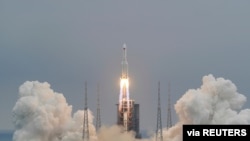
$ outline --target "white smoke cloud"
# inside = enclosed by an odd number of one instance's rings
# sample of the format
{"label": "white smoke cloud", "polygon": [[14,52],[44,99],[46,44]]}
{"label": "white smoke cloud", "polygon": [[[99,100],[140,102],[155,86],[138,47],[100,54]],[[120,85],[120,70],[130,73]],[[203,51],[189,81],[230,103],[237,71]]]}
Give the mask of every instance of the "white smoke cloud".
{"label": "white smoke cloud", "polygon": [[[188,91],[184,94],[180,100],[178,100],[175,106],[176,111],[179,117],[181,122],[191,124],[247,124],[250,120],[250,116],[246,118],[245,114],[249,112],[249,109],[241,110],[242,107],[247,100],[245,96],[237,92],[237,88],[230,80],[226,80],[223,78],[214,78],[212,74],[203,77],[203,82],[202,86],[198,89],[194,90],[194,89]],[[246,120],[237,120],[240,118]]]}
{"label": "white smoke cloud", "polygon": [[182,125],[185,124],[250,124],[250,109],[241,109],[247,100],[245,96],[237,92],[237,88],[234,83],[229,80],[220,77],[216,78],[211,74],[210,74],[203,77],[202,82],[203,82],[200,88],[196,89],[190,89],[179,99],[175,105],[175,109],[177,114],[179,118],[179,122],[171,128],[167,130],[166,128],[164,131],[164,140],[167,141],[182,141]]}
{"label": "white smoke cloud", "polygon": [[119,127],[115,125],[110,127],[104,127],[106,126],[101,127],[98,135],[98,139],[101,141],[132,141],[136,140],[134,138],[134,134],[132,132],[122,133],[122,129]]}
{"label": "white smoke cloud", "polygon": [[[65,97],[60,93],[55,92],[51,89],[49,84],[47,82],[41,83],[37,81],[27,81],[19,87],[19,98],[15,105],[13,109],[13,122],[16,128],[13,138],[14,141],[51,141],[68,140],[76,141],[82,138],[82,130],[83,116],[84,112],[79,110],[72,116],[72,106],[67,104]],[[93,138],[95,137],[95,129],[92,123],[93,121],[93,117],[91,111],[88,111],[89,127],[90,133],[90,137]]]}
{"label": "white smoke cloud", "polygon": [[[16,128],[13,138],[14,141],[82,141],[82,128],[84,112],[80,110],[72,115],[72,106],[68,105],[63,95],[52,90],[47,82],[41,83],[37,81],[27,81],[19,87],[19,94],[20,98],[17,101],[13,109],[13,121]],[[185,124],[250,124],[250,109],[242,109],[243,106],[247,99],[244,95],[237,92],[237,87],[229,80],[222,78],[216,78],[210,74],[203,77],[201,87],[197,89],[190,89],[176,102],[175,107],[179,120],[174,126],[168,129],[164,128],[163,131],[163,137],[164,141],[182,141],[182,125]],[[116,125],[109,127],[102,126],[98,133],[96,133],[93,123],[93,116],[91,111],[88,111],[90,138],[91,141],[135,141],[133,132],[126,133],[122,133],[120,128]],[[155,137],[154,135],[148,139],[135,139],[142,141],[153,141]]]}

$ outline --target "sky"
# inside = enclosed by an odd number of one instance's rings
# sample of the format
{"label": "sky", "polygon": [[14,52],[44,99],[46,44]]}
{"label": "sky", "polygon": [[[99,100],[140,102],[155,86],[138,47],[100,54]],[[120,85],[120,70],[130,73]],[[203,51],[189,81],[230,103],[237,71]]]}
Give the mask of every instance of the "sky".
{"label": "sky", "polygon": [[[161,84],[160,90],[161,96],[162,124],[166,128],[167,118],[167,97],[169,89],[168,84],[170,84],[172,119],[173,124],[178,121],[174,108],[176,101],[186,92],[190,89],[196,89],[200,87],[202,82],[202,77],[209,74],[231,80],[237,87],[238,92],[244,94],[249,100],[250,96],[250,75],[249,55],[250,47],[250,21],[249,17],[250,11],[250,2],[246,0],[236,1],[231,0],[189,1],[170,1],[164,0],[160,1],[138,0],[117,1],[113,0],[101,1],[73,1],[59,0],[51,1],[47,0],[41,1],[24,0],[20,1],[13,1],[1,0],[0,5],[0,79],[0,130],[15,130],[12,121],[12,110],[18,98],[18,88],[26,81],[48,82],[53,90],[64,95],[68,103],[73,106],[73,112],[84,108],[84,83],[87,82],[88,100],[88,106],[95,116],[97,101],[97,84],[100,83],[101,121],[103,125],[116,125],[116,104],[119,98],[119,82],[121,74],[122,46],[126,42],[129,68],[130,88],[130,95],[140,106],[140,127],[142,131],[154,132],[156,128],[158,80]],[[249,108],[249,101],[243,106]]]}

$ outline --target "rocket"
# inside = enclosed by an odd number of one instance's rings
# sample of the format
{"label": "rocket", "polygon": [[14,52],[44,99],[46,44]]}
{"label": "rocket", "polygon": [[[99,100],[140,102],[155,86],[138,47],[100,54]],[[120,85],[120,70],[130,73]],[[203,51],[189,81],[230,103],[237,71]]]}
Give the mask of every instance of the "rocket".
{"label": "rocket", "polygon": [[119,102],[120,100],[119,104],[120,103],[119,107],[120,107],[119,109],[123,108],[122,107],[122,101],[129,101],[129,84],[128,69],[127,54],[127,49],[126,44],[123,44],[123,49],[122,47],[123,52],[123,56],[121,64],[122,64],[122,72],[120,80],[120,91]]}
{"label": "rocket", "polygon": [[130,99],[129,92],[129,80],[128,71],[127,52],[127,48],[125,42],[122,47],[122,60],[121,64],[122,66],[122,70],[120,78],[120,87],[119,102],[117,105],[117,124],[125,128],[122,129],[126,132],[132,130],[136,132],[136,136],[140,137],[139,130],[139,104],[135,104],[134,101],[135,100]]}
{"label": "rocket", "polygon": [[128,67],[127,56],[127,51],[126,53],[127,48],[125,42],[123,45],[123,52],[122,67],[122,79],[127,79],[128,77]]}

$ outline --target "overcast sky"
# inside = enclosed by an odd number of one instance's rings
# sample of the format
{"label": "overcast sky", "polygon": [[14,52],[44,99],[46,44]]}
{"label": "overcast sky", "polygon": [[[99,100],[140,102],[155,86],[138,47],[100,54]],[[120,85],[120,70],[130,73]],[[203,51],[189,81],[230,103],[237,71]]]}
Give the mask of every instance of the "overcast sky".
{"label": "overcast sky", "polygon": [[[250,98],[250,66],[249,62],[250,40],[250,1],[246,0],[237,1],[233,0],[185,1],[171,1],[167,0],[155,1],[138,0],[114,1],[83,1],[51,0],[35,1],[30,0],[16,1],[1,0],[0,5],[0,99],[0,130],[15,130],[12,121],[12,110],[18,98],[18,87],[26,81],[33,81],[48,82],[55,92],[63,93],[69,104],[73,106],[73,111],[82,110],[84,106],[84,81],[88,82],[88,106],[95,116],[96,108],[97,83],[100,83],[101,105],[101,119],[103,125],[112,125],[116,123],[116,105],[119,94],[119,81],[121,73],[122,49],[123,42],[127,45],[127,54],[129,66],[130,88],[130,95],[140,106],[140,126],[141,130],[155,131],[156,127],[157,101],[157,82],[161,81],[162,123],[165,128],[167,121],[167,105],[168,83],[171,83],[172,112],[173,124],[179,119],[175,116],[174,105],[179,98],[189,89],[198,89],[201,85],[203,76],[209,74],[231,80],[237,87],[239,92]],[[248,100],[245,107],[249,108],[250,104]]]}

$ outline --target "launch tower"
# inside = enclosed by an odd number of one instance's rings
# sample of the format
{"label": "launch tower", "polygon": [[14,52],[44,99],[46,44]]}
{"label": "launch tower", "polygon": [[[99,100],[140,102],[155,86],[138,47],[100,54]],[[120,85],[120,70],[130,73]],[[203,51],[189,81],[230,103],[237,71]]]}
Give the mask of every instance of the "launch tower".
{"label": "launch tower", "polygon": [[160,80],[158,83],[158,100],[157,115],[157,124],[156,133],[156,137],[155,135],[156,139],[154,140],[159,141],[163,141],[162,128],[161,114],[161,110],[160,97]]}
{"label": "launch tower", "polygon": [[89,132],[88,117],[88,111],[87,100],[88,102],[87,97],[87,82],[85,82],[85,100],[84,115],[83,130],[83,132],[82,137],[83,141],[89,141]]}
{"label": "launch tower", "polygon": [[100,107],[100,92],[99,88],[100,90],[99,86],[100,87],[98,82],[97,87],[97,109],[96,118],[97,116],[96,121],[96,131],[100,131],[99,130],[101,127],[101,122]]}
{"label": "launch tower", "polygon": [[139,104],[136,104],[134,100],[130,99],[129,94],[129,86],[128,67],[127,56],[126,52],[127,48],[125,43],[123,46],[123,51],[122,68],[122,74],[120,80],[120,89],[119,102],[117,105],[117,124],[122,127],[125,132],[131,131],[131,130],[135,132],[136,135],[134,136],[137,138],[141,138],[141,136],[139,132]]}
{"label": "launch tower", "polygon": [[170,88],[170,82],[168,85],[168,103],[167,116],[167,129],[171,127],[172,127],[171,111],[171,99],[170,98],[171,94],[170,91],[171,93]]}

